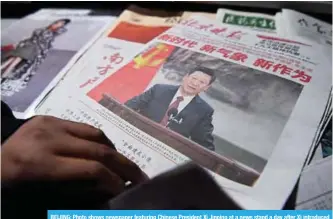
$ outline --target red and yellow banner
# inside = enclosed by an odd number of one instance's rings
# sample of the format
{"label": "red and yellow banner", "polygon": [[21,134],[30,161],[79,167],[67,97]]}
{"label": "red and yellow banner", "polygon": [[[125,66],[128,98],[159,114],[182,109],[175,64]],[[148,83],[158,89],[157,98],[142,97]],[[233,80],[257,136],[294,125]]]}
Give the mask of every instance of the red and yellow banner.
{"label": "red and yellow banner", "polygon": [[103,94],[107,94],[111,96],[119,102],[124,103],[128,100],[135,96],[140,94],[144,91],[158,71],[163,64],[174,49],[175,47],[167,44],[159,43],[146,51],[138,55],[129,63],[107,78],[99,85],[93,89],[87,95],[97,101],[101,100]]}

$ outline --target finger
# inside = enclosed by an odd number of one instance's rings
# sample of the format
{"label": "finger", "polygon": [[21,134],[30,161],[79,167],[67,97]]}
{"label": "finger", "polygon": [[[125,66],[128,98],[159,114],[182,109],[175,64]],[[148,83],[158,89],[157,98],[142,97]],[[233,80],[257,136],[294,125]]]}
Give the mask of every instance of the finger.
{"label": "finger", "polygon": [[102,163],[110,170],[114,172],[121,177],[124,181],[130,181],[135,184],[142,182],[147,180],[148,178],[144,172],[133,162],[114,150],[113,150],[106,146],[101,144],[77,138],[69,136],[62,140],[70,143],[66,144],[60,144],[54,149],[57,154],[63,156],[81,158],[85,159],[94,160]]}
{"label": "finger", "polygon": [[86,183],[95,189],[104,191],[109,192],[115,195],[120,193],[124,191],[125,183],[117,174],[111,171],[107,168],[101,163],[96,161],[75,158],[59,157],[55,157],[56,166],[52,172],[48,174],[47,179],[58,181],[70,181],[79,180],[86,181]]}
{"label": "finger", "polygon": [[[134,184],[136,184],[144,182],[148,180],[150,178],[139,168],[140,167],[120,153],[114,151],[115,157],[114,155],[114,160],[111,161],[113,168],[113,170],[123,178],[128,180]],[[123,169],[127,170],[128,171],[123,171]],[[119,164],[121,165],[116,165]]]}
{"label": "finger", "polygon": [[66,131],[72,135],[81,138],[92,141],[98,142],[98,143],[107,145],[116,150],[116,149],[114,145],[111,140],[107,137],[103,131],[92,126],[87,124],[64,120],[62,123],[62,126],[65,127]]}

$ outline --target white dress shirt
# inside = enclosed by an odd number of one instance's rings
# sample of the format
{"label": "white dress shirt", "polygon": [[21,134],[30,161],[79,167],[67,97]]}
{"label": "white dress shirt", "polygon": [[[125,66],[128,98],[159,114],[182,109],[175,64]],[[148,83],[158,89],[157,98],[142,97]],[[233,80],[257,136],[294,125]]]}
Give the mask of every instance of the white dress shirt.
{"label": "white dress shirt", "polygon": [[182,95],[180,91],[180,88],[179,88],[171,101],[169,105],[169,106],[174,102],[176,101],[177,97],[178,97],[182,96],[184,98],[183,101],[180,102],[178,108],[177,107],[178,113],[178,114],[188,105],[195,96],[183,96]]}

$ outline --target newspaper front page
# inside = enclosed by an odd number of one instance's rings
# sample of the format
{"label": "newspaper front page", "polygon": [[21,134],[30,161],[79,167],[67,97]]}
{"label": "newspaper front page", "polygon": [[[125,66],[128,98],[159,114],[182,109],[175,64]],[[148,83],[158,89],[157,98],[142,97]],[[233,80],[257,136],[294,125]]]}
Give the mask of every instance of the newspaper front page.
{"label": "newspaper front page", "polygon": [[89,12],[86,10],[65,10],[43,9],[12,24],[2,33],[1,38],[1,94],[2,100],[8,104],[18,118],[27,118],[33,115],[35,107],[44,97],[58,82],[75,62],[105,30],[115,18],[107,16],[94,17],[84,16]]}
{"label": "newspaper front page", "polygon": [[121,41],[113,46],[107,56],[103,53],[102,57],[92,65],[87,64],[84,68],[74,66],[76,78],[65,83],[55,90],[53,100],[42,105],[37,113],[90,124],[103,130],[108,137],[115,143],[117,150],[139,165],[149,176],[153,177],[186,162],[192,161],[204,167],[235,200],[246,209],[278,209],[282,207],[297,180],[305,161],[326,106],[331,84],[331,71],[328,59],[320,53],[314,53],[319,45],[314,46],[307,42],[280,38],[273,35],[263,34],[224,25],[216,21],[202,17],[194,16],[169,29],[147,44],[139,51],[122,50]]}

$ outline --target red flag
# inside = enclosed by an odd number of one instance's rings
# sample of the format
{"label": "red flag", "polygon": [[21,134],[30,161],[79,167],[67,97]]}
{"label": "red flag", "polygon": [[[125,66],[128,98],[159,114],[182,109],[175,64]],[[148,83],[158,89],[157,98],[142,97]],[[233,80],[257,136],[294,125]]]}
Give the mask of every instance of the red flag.
{"label": "red flag", "polygon": [[132,42],[135,42],[145,44],[147,43],[162,33],[170,28],[169,26],[148,26],[133,24],[126,22],[120,22],[116,27],[111,33],[109,33],[108,37],[120,39]]}
{"label": "red flag", "polygon": [[142,93],[146,88],[170,54],[174,50],[174,46],[166,44],[160,43],[155,46],[142,53],[137,56],[128,64],[123,67],[113,74],[111,75],[100,84],[89,92],[87,95],[97,101],[101,100],[103,94],[108,94],[121,103],[125,103],[125,102],[133,97]]}

